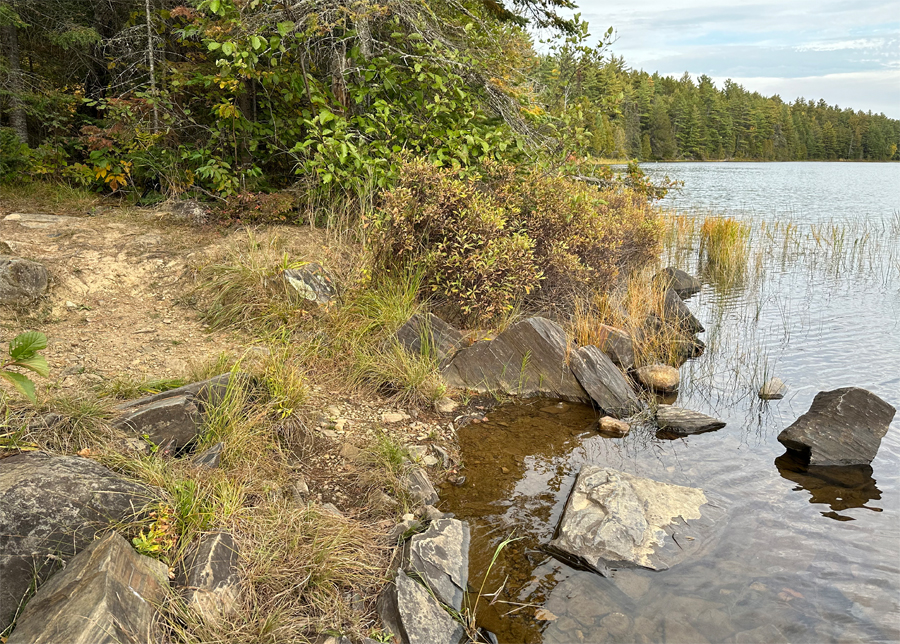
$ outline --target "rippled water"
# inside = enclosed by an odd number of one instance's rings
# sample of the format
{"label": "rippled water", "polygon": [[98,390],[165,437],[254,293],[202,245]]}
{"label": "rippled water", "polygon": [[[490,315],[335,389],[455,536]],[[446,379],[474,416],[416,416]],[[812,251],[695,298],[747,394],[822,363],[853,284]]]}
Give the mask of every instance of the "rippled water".
{"label": "rippled water", "polygon": [[[723,430],[673,441],[658,440],[651,428],[637,428],[625,439],[606,439],[587,429],[596,416],[589,408],[538,401],[490,410],[487,423],[470,425],[459,431],[468,482],[461,488],[448,486],[441,492],[449,510],[470,521],[473,531],[471,582],[478,589],[499,543],[511,534],[521,538],[503,549],[484,586],[485,596],[479,600],[479,620],[506,642],[875,642],[900,640],[900,416],[896,417],[871,467],[807,472],[785,459],[776,435],[806,410],[817,392],[844,386],[866,387],[900,409],[900,164],[658,164],[649,169],[686,181],[684,189],[663,204],[680,212],[712,212],[738,218],[754,226],[752,265],[745,281],[726,287],[712,279],[687,303],[706,327],[707,354],[680,367],[683,382],[678,404],[720,417],[728,423]],[[667,571],[621,570],[612,578],[575,570],[544,554],[539,547],[551,538],[577,472],[584,463],[605,465],[657,480],[702,488],[727,511],[713,541],[699,554]],[[695,238],[687,237],[667,257],[688,271],[701,272]],[[784,400],[762,403],[754,394],[761,380],[775,374],[790,386]]]}

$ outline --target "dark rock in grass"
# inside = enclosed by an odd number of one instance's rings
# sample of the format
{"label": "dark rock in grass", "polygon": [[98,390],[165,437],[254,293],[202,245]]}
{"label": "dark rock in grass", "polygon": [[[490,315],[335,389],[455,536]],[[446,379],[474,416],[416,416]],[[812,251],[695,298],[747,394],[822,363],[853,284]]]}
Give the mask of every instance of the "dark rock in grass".
{"label": "dark rock in grass", "polygon": [[590,397],[578,381],[568,364],[566,335],[559,325],[545,318],[535,317],[517,323],[492,340],[479,342],[458,352],[442,373],[447,383],[451,386],[483,392],[499,392],[526,397],[531,396],[544,396],[576,402],[589,403]]}
{"label": "dark rock in grass", "polygon": [[699,412],[667,405],[661,405],[657,411],[657,420],[659,427],[662,432],[676,436],[682,436],[691,435],[714,431],[723,428],[727,423]]}
{"label": "dark rock in grass", "polygon": [[338,294],[336,284],[330,273],[317,263],[309,263],[299,268],[283,270],[283,276],[287,284],[304,299],[313,302],[318,305],[327,305],[333,302]]}
{"label": "dark rock in grass", "polygon": [[179,584],[184,587],[182,593],[189,605],[199,612],[205,619],[215,622],[228,618],[236,614],[240,593],[240,579],[238,571],[238,550],[232,535],[226,532],[220,532],[203,535],[198,542],[189,548],[183,559],[184,566],[179,572]]}
{"label": "dark rock in grass", "polygon": [[202,416],[192,396],[185,395],[162,399],[132,411],[116,421],[115,426],[132,432],[147,439],[157,446],[170,445],[175,450],[182,448],[195,441],[202,429]]}
{"label": "dark rock in grass", "polygon": [[600,324],[597,333],[597,345],[610,359],[616,366],[626,371],[631,369],[635,363],[635,356],[633,344],[633,340],[630,334],[620,329]]}
{"label": "dark rock in grass", "polygon": [[462,609],[462,604],[468,581],[468,556],[470,539],[468,523],[454,519],[445,518],[431,522],[427,530],[423,533],[415,535],[409,541],[409,561],[406,567],[407,571],[417,573],[438,599],[458,611]]}
{"label": "dark rock in grass", "polygon": [[407,492],[413,500],[417,503],[425,505],[435,505],[439,499],[438,495],[424,470],[420,468],[413,468],[405,476],[405,485]]}
{"label": "dark rock in grass", "polygon": [[0,459],[0,596],[0,631],[8,625],[35,578],[39,584],[91,542],[96,532],[118,522],[125,522],[141,517],[144,506],[157,498],[150,488],[119,477],[98,463],[85,458],[52,456],[38,451]]}
{"label": "dark rock in grass", "polygon": [[579,382],[595,403],[605,414],[618,418],[629,416],[640,411],[640,404],[630,385],[624,376],[605,353],[595,346],[586,346],[578,349],[570,360],[571,368]]}
{"label": "dark rock in grass", "polygon": [[191,396],[204,408],[218,406],[225,400],[230,387],[243,387],[249,382],[249,375],[242,373],[234,374],[227,372],[206,380],[192,383],[177,388],[164,391],[134,400],[128,401],[116,406],[117,410],[126,411],[145,406],[151,403],[170,398],[181,396]]}
{"label": "dark rock in grass", "polygon": [[850,387],[817,393],[809,410],[779,434],[778,439],[787,449],[795,452],[811,465],[845,465],[868,464],[873,460],[896,412],[895,408],[871,392],[860,388]]}
{"label": "dark rock in grass", "polygon": [[702,333],[706,330],[674,290],[669,289],[665,292],[662,313],[662,317],[665,322],[682,330],[690,334]]}
{"label": "dark rock in grass", "polygon": [[426,356],[437,360],[439,364],[444,365],[464,345],[464,338],[460,331],[431,313],[414,315],[397,331],[396,336],[401,345],[413,354]]}
{"label": "dark rock in grass", "polygon": [[163,641],[159,630],[157,607],[165,601],[168,582],[168,569],[164,563],[137,553],[123,537],[113,531],[92,543],[70,561],[66,567],[43,585],[29,602],[7,642],[11,644],[138,644]]}
{"label": "dark rock in grass", "polygon": [[685,299],[700,291],[702,286],[701,281],[682,270],[673,267],[668,267],[658,272],[653,278],[655,282],[664,288],[671,289],[681,298]]}
{"label": "dark rock in grass", "polygon": [[699,357],[705,352],[706,346],[703,340],[695,336],[684,336],[675,340],[673,344],[673,351],[678,357],[680,361]]}
{"label": "dark rock in grass", "polygon": [[670,393],[677,392],[680,381],[680,375],[677,369],[667,365],[655,364],[642,367],[636,370],[635,375],[639,383],[649,390],[660,393]]}
{"label": "dark rock in grass", "polygon": [[224,442],[220,442],[193,457],[192,461],[196,466],[210,469],[214,469],[219,466],[222,452],[224,448]]}
{"label": "dark rock in grass", "polygon": [[555,555],[570,564],[608,576],[612,567],[641,567],[657,570],[668,569],[700,545],[700,538],[721,514],[710,505],[704,492],[699,489],[668,484],[597,466],[584,465],[580,471],[568,500],[554,540],[546,548]]}
{"label": "dark rock in grass", "polygon": [[465,631],[462,625],[454,620],[426,588],[406,575],[404,571],[398,570],[394,582],[388,585],[379,597],[376,608],[382,622],[402,644],[459,644],[465,636]]}
{"label": "dark rock in grass", "polygon": [[780,378],[775,377],[768,380],[760,389],[758,393],[759,398],[763,400],[775,400],[782,399],[786,392],[786,386]]}
{"label": "dark rock in grass", "polygon": [[32,303],[43,295],[47,289],[49,281],[47,270],[43,265],[26,259],[5,255],[0,255],[0,304],[15,305],[27,305]]}

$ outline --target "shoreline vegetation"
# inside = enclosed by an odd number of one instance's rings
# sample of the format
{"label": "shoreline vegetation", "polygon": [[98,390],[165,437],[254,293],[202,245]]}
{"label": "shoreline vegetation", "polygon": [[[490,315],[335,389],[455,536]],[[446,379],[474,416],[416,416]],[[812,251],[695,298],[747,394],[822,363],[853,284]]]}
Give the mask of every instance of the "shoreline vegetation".
{"label": "shoreline vegetation", "polygon": [[[764,98],[728,81],[724,89],[630,70],[601,45],[589,48],[586,23],[558,16],[563,0],[521,0],[513,12],[494,2],[317,3],[288,6],[268,0],[205,0],[190,3],[124,0],[102,7],[70,0],[0,3],[0,215],[0,256],[44,278],[12,288],[0,308],[3,346],[24,330],[42,331],[50,339],[50,378],[37,378],[36,404],[4,386],[0,391],[0,462],[39,453],[94,463],[154,490],[150,506],[97,531],[120,533],[140,554],[161,561],[173,582],[159,606],[163,641],[197,643],[393,639],[376,601],[392,579],[398,544],[438,520],[424,481],[465,484],[455,431],[510,394],[450,388],[441,375],[445,357],[423,318],[460,327],[453,349],[490,341],[525,318],[546,317],[562,330],[565,351],[606,338],[599,325],[613,325],[630,335],[636,365],[679,364],[704,347],[667,318],[674,303],[653,276],[674,239],[700,239],[706,270],[725,288],[748,281],[749,240],[760,233],[727,218],[669,218],[657,205],[676,182],[649,179],[634,160],[619,171],[610,157],[702,159],[712,155],[781,160],[795,157],[899,159],[900,121],[811,102]],[[179,399],[192,436],[172,443],[129,431],[121,406],[132,400],[229,374],[226,390],[203,400],[198,391]],[[230,598],[212,615],[188,600],[184,575],[205,536],[225,532],[235,544]],[[27,590],[0,619],[2,637],[12,637],[37,587],[61,559],[55,549],[24,583]],[[831,249],[830,266],[838,265],[849,247],[835,227],[803,236]],[[524,24],[553,28],[557,42],[545,56],[536,53]],[[487,637],[477,629],[475,605],[452,615],[475,642]],[[784,253],[802,257],[800,235],[786,223]],[[414,352],[400,339],[401,330],[418,319]],[[865,262],[865,244],[854,244],[850,264]]]}

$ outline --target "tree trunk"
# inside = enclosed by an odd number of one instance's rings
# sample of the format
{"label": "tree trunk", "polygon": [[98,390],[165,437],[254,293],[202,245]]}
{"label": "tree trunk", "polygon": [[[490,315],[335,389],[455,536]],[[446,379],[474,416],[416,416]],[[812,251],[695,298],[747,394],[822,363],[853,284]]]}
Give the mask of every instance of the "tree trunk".
{"label": "tree trunk", "polygon": [[11,108],[10,125],[22,143],[28,144],[28,132],[26,114],[22,104],[21,97],[24,86],[20,63],[19,49],[17,29],[14,25],[0,26],[0,33],[6,45],[10,68],[10,98]]}
{"label": "tree trunk", "polygon": [[153,50],[153,37],[151,25],[151,0],[145,0],[146,25],[147,37],[148,40],[147,49],[149,64],[149,69],[151,90],[151,94],[153,102],[153,132],[156,133],[159,129],[159,121],[155,72],[155,58]]}

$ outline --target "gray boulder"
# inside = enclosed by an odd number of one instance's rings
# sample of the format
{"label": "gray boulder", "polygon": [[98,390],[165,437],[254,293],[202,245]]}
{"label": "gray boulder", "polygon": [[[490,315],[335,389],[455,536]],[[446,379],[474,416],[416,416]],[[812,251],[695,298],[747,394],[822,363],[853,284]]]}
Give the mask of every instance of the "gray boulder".
{"label": "gray boulder", "polygon": [[283,270],[283,277],[286,283],[304,299],[320,305],[327,305],[333,302],[337,296],[337,288],[334,280],[330,273],[317,263],[309,263],[299,268]]}
{"label": "gray boulder", "polygon": [[25,305],[30,304],[42,296],[47,289],[49,281],[48,273],[44,266],[36,262],[8,255],[0,255],[0,304],[17,305]]}
{"label": "gray boulder", "polygon": [[169,398],[184,396],[193,397],[195,404],[200,404],[203,408],[220,405],[225,398],[230,387],[243,387],[249,382],[249,375],[242,373],[234,374],[227,372],[206,380],[188,384],[181,387],[161,392],[117,405],[116,409],[120,411],[127,411],[146,406],[152,403]]}
{"label": "gray boulder", "polygon": [[121,428],[147,438],[156,445],[165,445],[177,450],[186,446],[196,440],[202,430],[203,425],[201,413],[194,401],[194,396],[182,395],[159,400],[134,410],[117,420],[114,424],[117,428]]}
{"label": "gray boulder", "polygon": [[595,346],[586,346],[578,349],[571,357],[570,364],[572,370],[579,382],[595,403],[605,414],[618,418],[626,417],[638,412],[641,406],[629,383],[607,355]]}
{"label": "gray boulder", "polygon": [[228,618],[236,614],[240,593],[240,580],[238,570],[238,549],[232,535],[226,532],[219,532],[204,535],[185,553],[184,560],[185,566],[179,571],[178,582],[183,588],[182,594],[190,605],[206,619],[213,622]]}
{"label": "gray boulder", "polygon": [[659,285],[663,288],[672,289],[680,298],[685,299],[700,291],[702,286],[700,280],[682,270],[672,267],[667,267],[656,274],[653,279]]}
{"label": "gray boulder", "polygon": [[817,393],[809,410],[779,434],[778,441],[812,465],[844,465],[869,464],[874,458],[896,412],[895,408],[871,392],[860,388],[850,387]]}
{"label": "gray boulder", "polygon": [[401,345],[415,355],[423,355],[434,358],[443,366],[465,344],[461,332],[431,313],[414,315],[397,331],[396,336]]}
{"label": "gray boulder", "polygon": [[43,585],[28,603],[6,644],[140,644],[163,641],[158,626],[158,614],[155,607],[164,602],[168,585],[168,569],[163,562],[138,554],[118,533],[112,532],[92,543],[72,559],[66,567]]}
{"label": "gray boulder", "polygon": [[406,575],[403,570],[398,570],[394,582],[388,585],[379,597],[376,605],[377,611],[382,622],[402,644],[459,644],[465,636],[465,631],[462,625],[454,620],[434,597],[421,585]]}
{"label": "gray boulder", "polygon": [[567,503],[555,537],[547,546],[549,551],[566,562],[608,576],[612,567],[641,567],[657,570],[667,569],[699,547],[701,536],[722,513],[713,511],[703,490],[668,484],[601,467],[585,465],[581,469]]}
{"label": "gray boulder", "polygon": [[662,316],[663,321],[684,331],[690,334],[702,333],[706,330],[674,290],[670,288],[665,291],[662,310]]}
{"label": "gray boulder", "polygon": [[500,391],[510,395],[529,396],[544,396],[577,402],[590,403],[590,397],[581,385],[568,365],[566,333],[555,323],[539,316],[518,322],[491,341],[482,341],[458,352],[442,373],[447,383],[451,386],[483,392]]}
{"label": "gray boulder", "polygon": [[224,448],[224,442],[218,442],[218,443],[198,454],[192,458],[193,464],[199,467],[210,469],[214,469],[219,466],[221,459],[221,455]]}
{"label": "gray boulder", "polygon": [[0,631],[9,624],[36,575],[38,585],[91,542],[96,532],[118,522],[126,522],[139,517],[147,504],[157,499],[157,495],[148,487],[119,477],[98,463],[85,458],[52,456],[38,451],[0,459],[0,580]]}
{"label": "gray boulder", "polygon": [[727,423],[699,412],[668,405],[660,405],[657,411],[657,420],[659,427],[663,432],[677,436],[691,435],[714,431],[723,428]]}
{"label": "gray boulder", "polygon": [[437,503],[439,499],[438,495],[424,470],[420,468],[414,468],[406,473],[404,480],[405,487],[407,492],[415,503],[426,505],[433,505]]}
{"label": "gray boulder", "polygon": [[630,334],[625,331],[609,326],[600,324],[597,333],[597,345],[610,359],[619,368],[626,371],[631,369],[635,363],[635,356],[633,340]]}
{"label": "gray boulder", "polygon": [[449,518],[443,518],[431,522],[426,532],[411,537],[408,546],[409,560],[405,570],[418,573],[428,588],[433,592],[437,599],[458,611],[462,609],[462,604],[468,581],[468,555],[470,539],[468,523]]}

